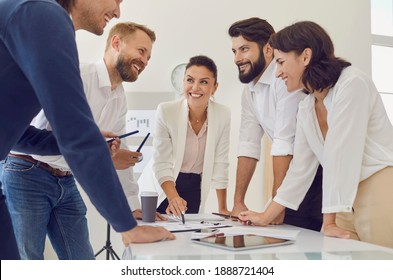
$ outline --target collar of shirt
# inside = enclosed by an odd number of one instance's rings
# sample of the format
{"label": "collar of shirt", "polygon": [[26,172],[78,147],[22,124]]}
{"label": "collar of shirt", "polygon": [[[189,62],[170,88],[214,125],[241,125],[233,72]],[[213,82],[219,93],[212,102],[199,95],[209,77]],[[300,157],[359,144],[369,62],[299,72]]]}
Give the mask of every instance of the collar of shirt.
{"label": "collar of shirt", "polygon": [[[326,97],[324,98],[323,102],[327,111],[327,120],[329,126],[331,119],[331,113],[333,98],[334,92],[333,94],[334,88],[330,88],[328,93]],[[311,95],[307,97],[302,101],[304,102],[300,102],[299,107],[300,108],[307,108],[307,111],[311,112],[315,111],[315,102],[316,98],[315,98],[314,94],[309,94]],[[311,114],[314,115],[314,113]]]}
{"label": "collar of shirt", "polygon": [[265,84],[270,85],[272,82],[272,76],[274,76],[276,69],[276,64],[273,59],[265,70],[260,78],[257,83],[255,83],[252,81],[248,84],[250,91],[254,92],[255,91],[255,87],[259,84]]}
{"label": "collar of shirt", "polygon": [[111,90],[111,84],[110,80],[109,73],[105,64],[104,59],[102,59],[98,61],[97,60],[96,65],[98,80],[99,80],[98,83],[100,88],[108,87],[110,92],[114,93],[116,95],[112,97],[115,97],[119,94],[124,91],[122,84],[121,84],[116,88],[113,90]]}

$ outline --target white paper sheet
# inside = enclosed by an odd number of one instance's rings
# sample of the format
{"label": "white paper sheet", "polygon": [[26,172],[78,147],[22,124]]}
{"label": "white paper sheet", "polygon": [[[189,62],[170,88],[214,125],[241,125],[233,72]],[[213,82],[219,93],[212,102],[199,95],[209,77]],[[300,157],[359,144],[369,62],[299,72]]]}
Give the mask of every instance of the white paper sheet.
{"label": "white paper sheet", "polygon": [[194,231],[199,229],[210,228],[219,228],[226,227],[230,226],[230,225],[220,222],[213,221],[207,222],[202,223],[197,221],[187,221],[187,219],[185,224],[181,223],[183,222],[175,221],[157,221],[154,223],[147,223],[140,221],[138,221],[138,225],[160,226],[165,228],[166,229],[171,232],[175,232]]}
{"label": "white paper sheet", "polygon": [[[187,214],[187,213],[184,215],[186,223],[188,221],[200,221],[198,222],[205,221],[224,221],[225,219],[226,218],[222,217],[212,214],[208,213],[200,214]],[[162,215],[166,217],[171,221],[180,221],[168,215]]]}

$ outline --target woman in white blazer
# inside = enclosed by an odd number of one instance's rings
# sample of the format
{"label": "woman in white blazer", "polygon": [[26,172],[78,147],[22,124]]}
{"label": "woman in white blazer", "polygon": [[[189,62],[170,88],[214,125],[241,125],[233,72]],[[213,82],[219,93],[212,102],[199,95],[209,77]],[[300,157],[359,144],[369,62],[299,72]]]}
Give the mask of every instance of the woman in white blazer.
{"label": "woman in white blazer", "polygon": [[228,160],[230,128],[230,110],[223,105],[219,104],[211,99],[218,87],[217,78],[217,68],[213,60],[205,56],[196,56],[191,58],[186,67],[184,82],[184,96],[178,100],[162,103],[158,106],[153,144],[154,149],[153,162],[153,171],[166,196],[165,200],[160,204],[157,211],[179,217],[183,213],[195,213],[202,212],[210,189],[215,189],[218,201],[218,211],[222,213],[228,213],[226,202],[226,189],[228,185]]}

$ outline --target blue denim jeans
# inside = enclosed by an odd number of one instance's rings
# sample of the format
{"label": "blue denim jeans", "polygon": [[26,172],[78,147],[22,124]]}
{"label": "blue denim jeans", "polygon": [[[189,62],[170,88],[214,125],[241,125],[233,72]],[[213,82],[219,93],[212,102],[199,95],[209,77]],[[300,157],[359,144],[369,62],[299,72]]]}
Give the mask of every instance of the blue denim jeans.
{"label": "blue denim jeans", "polygon": [[22,159],[8,157],[3,164],[1,179],[16,238],[19,251],[22,259],[44,259],[45,238],[47,234],[59,259],[95,259],[93,250],[89,238],[86,215],[86,207],[78,190],[73,176],[63,177],[53,176],[50,172]]}
{"label": "blue denim jeans", "polygon": [[[3,195],[1,187],[0,189],[0,238],[0,260],[16,260],[20,259],[20,255],[19,255],[15,237],[10,217],[5,201],[5,197]],[[1,181],[0,185],[1,186]]]}

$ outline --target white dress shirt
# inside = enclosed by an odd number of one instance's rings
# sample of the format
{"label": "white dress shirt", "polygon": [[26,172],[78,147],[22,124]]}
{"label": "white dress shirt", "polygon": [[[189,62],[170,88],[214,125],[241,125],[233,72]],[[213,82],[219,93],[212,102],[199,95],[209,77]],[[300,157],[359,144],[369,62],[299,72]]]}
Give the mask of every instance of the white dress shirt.
{"label": "white dress shirt", "polygon": [[330,89],[323,102],[327,110],[328,130],[324,141],[317,119],[315,109],[315,98],[312,93],[299,104],[299,108],[294,151],[294,156],[287,174],[274,199],[279,204],[296,210],[300,204],[311,184],[319,164],[323,166],[323,198],[322,213],[350,212],[357,193],[359,182],[366,179],[380,170],[388,166],[393,166],[393,128],[389,120],[380,96],[371,79],[352,65],[343,70],[335,86]]}
{"label": "white dress shirt", "polygon": [[[108,72],[104,61],[100,60],[95,63],[89,64],[85,64],[80,66],[81,75],[87,100],[92,111],[94,119],[100,130],[111,131],[118,135],[125,133],[126,122],[127,104],[123,86],[120,84],[115,90],[111,91],[111,84]],[[140,204],[138,196],[139,189],[135,180],[132,167],[124,170],[117,170],[118,175],[129,204],[132,209],[140,209]],[[70,170],[70,169],[63,156],[43,156],[31,155],[36,159],[46,163],[55,168],[63,170]],[[34,119],[31,124],[38,128],[51,130],[51,127],[42,110]],[[128,149],[123,140],[121,147],[123,149]]]}
{"label": "white dress shirt", "polygon": [[242,103],[241,122],[239,139],[238,156],[246,156],[259,160],[261,151],[261,138],[265,132],[267,136],[272,142],[271,156],[284,156],[293,154],[293,146],[296,127],[296,115],[299,102],[305,97],[305,93],[298,91],[289,93],[283,80],[275,78],[276,64],[273,60],[266,69],[257,83],[252,82],[245,86],[242,97]]}

